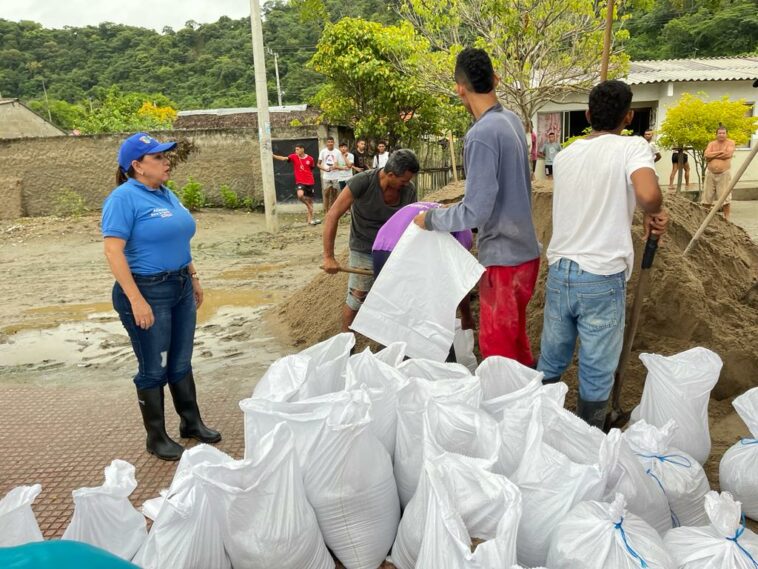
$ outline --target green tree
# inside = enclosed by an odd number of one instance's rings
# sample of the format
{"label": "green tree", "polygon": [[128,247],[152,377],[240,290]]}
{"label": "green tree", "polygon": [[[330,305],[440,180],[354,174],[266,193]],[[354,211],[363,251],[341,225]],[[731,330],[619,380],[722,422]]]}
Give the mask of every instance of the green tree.
{"label": "green tree", "polygon": [[391,146],[401,142],[408,144],[423,134],[438,133],[450,127],[442,124],[444,118],[455,116],[456,112],[449,95],[427,94],[423,88],[424,77],[417,73],[402,73],[397,70],[397,63],[406,68],[417,66],[422,54],[426,53],[429,44],[415,34],[411,26],[404,23],[394,26],[384,26],[378,23],[352,18],[344,18],[335,24],[327,24],[311,63],[312,68],[326,77],[328,81],[319,91],[314,99],[330,122],[353,126],[357,135],[375,139],[387,138]]}
{"label": "green tree", "polygon": [[175,103],[162,94],[130,93],[123,93],[116,87],[111,87],[85,117],[81,125],[82,133],[121,132],[131,132],[143,130],[155,130],[170,129],[176,116]]}
{"label": "green tree", "polygon": [[709,142],[715,139],[716,131],[721,124],[727,128],[730,137],[736,144],[741,145],[747,142],[758,127],[758,118],[751,116],[750,107],[744,100],[732,101],[727,97],[709,102],[704,94],[694,95],[685,92],[676,104],[667,110],[665,119],[661,125],[659,141],[660,145],[666,148],[688,148],[695,161],[700,185],[705,178],[706,164],[704,156],[705,150]]}
{"label": "green tree", "polygon": [[[49,108],[53,123],[63,130],[69,131],[75,129],[79,129],[83,124],[87,116],[87,111],[83,104],[73,104],[66,101],[55,99],[49,100]],[[48,106],[44,100],[37,99],[28,102],[28,106],[39,115],[46,117],[47,115]]]}
{"label": "green tree", "polygon": [[[485,49],[491,56],[500,80],[497,89],[498,97],[526,122],[545,104],[576,92],[584,92],[598,80],[605,24],[606,5],[596,0],[520,0],[509,2],[498,0],[445,0],[437,3],[424,0],[401,0],[401,11],[418,32],[429,41],[431,52],[421,60],[425,82],[431,93],[451,93],[455,57],[465,46],[472,45]],[[609,76],[623,74],[627,67],[628,58],[621,48],[621,42],[627,38],[627,31],[621,27],[614,31]],[[624,19],[616,14],[615,18],[618,23]]]}

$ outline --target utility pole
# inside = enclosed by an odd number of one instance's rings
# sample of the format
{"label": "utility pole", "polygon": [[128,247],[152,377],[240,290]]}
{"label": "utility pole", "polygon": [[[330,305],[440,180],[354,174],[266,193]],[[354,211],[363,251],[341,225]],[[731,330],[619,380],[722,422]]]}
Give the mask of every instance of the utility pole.
{"label": "utility pole", "polygon": [[276,197],[274,179],[270,118],[269,113],[265,60],[259,0],[250,0],[251,12],[251,23],[256,89],[256,101],[258,120],[260,157],[267,231],[275,234],[278,230],[278,221],[276,209]]}
{"label": "utility pole", "polygon": [[49,101],[46,89],[45,82],[43,77],[40,77],[42,83],[43,91],[45,99],[47,112],[49,121],[50,122],[52,123],[52,119],[50,110]]}
{"label": "utility pole", "polygon": [[277,91],[278,99],[278,104],[281,108],[283,106],[282,99],[282,93],[280,84],[280,80],[278,66],[278,54],[274,53],[275,72],[276,78]]}

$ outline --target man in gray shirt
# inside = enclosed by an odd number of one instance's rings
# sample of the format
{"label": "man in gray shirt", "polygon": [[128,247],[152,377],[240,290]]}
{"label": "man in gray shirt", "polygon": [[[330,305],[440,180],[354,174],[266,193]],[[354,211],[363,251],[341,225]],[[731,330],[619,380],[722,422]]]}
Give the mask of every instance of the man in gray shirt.
{"label": "man in gray shirt", "polygon": [[449,208],[434,209],[418,215],[414,220],[421,228],[447,232],[478,228],[479,262],[487,268],[479,283],[480,305],[479,343],[482,356],[501,355],[531,366],[535,364],[526,333],[526,307],[532,296],[538,274],[540,250],[531,216],[531,176],[525,131],[518,116],[499,105],[495,91],[497,80],[490,58],[482,49],[466,48],[457,57],[455,72],[456,90],[463,104],[476,120],[465,137],[464,156],[465,170],[467,175],[465,196],[462,202]]}

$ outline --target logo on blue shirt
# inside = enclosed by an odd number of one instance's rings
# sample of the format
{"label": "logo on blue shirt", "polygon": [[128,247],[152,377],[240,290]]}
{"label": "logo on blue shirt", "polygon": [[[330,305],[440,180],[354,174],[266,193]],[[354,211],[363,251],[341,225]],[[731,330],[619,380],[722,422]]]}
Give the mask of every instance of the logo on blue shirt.
{"label": "logo on blue shirt", "polygon": [[158,217],[165,218],[173,216],[172,212],[166,208],[154,208],[150,214],[150,217]]}

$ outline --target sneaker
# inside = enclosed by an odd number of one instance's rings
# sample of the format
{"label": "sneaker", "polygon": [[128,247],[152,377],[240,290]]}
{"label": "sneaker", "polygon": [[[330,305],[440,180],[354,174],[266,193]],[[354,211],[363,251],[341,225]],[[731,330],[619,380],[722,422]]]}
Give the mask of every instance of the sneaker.
{"label": "sneaker", "polygon": [[314,219],[308,224],[313,225],[317,225],[321,223],[321,220],[317,219]]}

